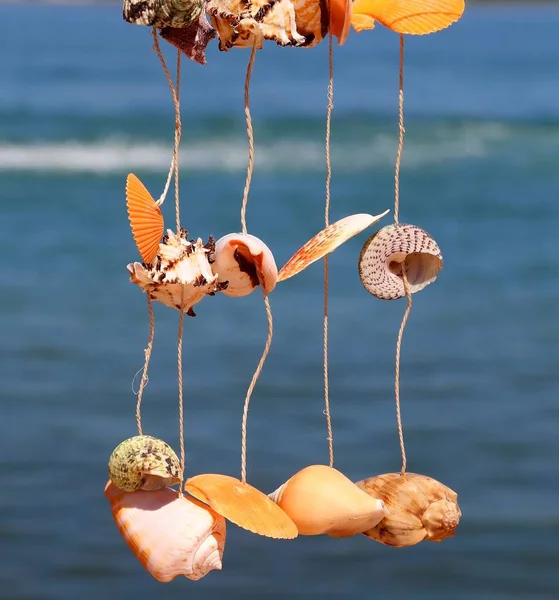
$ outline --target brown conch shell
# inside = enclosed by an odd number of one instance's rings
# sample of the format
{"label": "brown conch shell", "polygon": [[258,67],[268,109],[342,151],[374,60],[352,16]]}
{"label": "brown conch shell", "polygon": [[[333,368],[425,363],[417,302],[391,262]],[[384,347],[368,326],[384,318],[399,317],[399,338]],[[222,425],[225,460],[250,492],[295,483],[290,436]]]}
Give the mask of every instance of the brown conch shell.
{"label": "brown conch shell", "polygon": [[383,502],[365,493],[339,471],[331,467],[323,465],[311,465],[298,472],[269,496],[292,519],[301,535],[315,535],[326,534],[332,537],[348,537],[365,531],[375,526],[386,514]]}
{"label": "brown conch shell", "polygon": [[458,525],[461,515],[457,495],[453,490],[432,478],[412,473],[401,474],[391,473],[370,478],[357,482],[357,486],[372,496],[383,500],[388,510],[388,515],[374,527],[362,533],[371,538],[386,545],[400,547],[410,546],[425,540],[437,542],[453,536]]}
{"label": "brown conch shell", "polygon": [[215,244],[215,249],[213,253],[212,271],[217,277],[218,284],[228,284],[222,290],[223,294],[236,297],[245,296],[249,294],[260,285],[265,294],[269,294],[275,288],[278,277],[278,272],[274,257],[268,246],[258,238],[250,234],[233,233],[220,238]]}
{"label": "brown conch shell", "polygon": [[377,222],[389,212],[387,209],[384,213],[375,216],[368,214],[355,214],[341,219],[323,229],[300,248],[286,263],[279,272],[278,281],[282,281],[291,278],[318,260],[331,253],[348,240]]}
{"label": "brown conch shell", "polygon": [[128,439],[120,443],[111,454],[108,465],[109,477],[113,484],[121,490],[129,492],[139,490],[153,491],[168,486],[174,485],[181,482],[181,467],[179,459],[171,447],[164,441],[148,435],[139,435]]}
{"label": "brown conch shell", "polygon": [[402,274],[402,265],[404,266],[409,288],[412,294],[421,290],[436,279],[443,266],[442,254],[435,240],[424,230],[416,226],[407,224],[393,224],[385,227],[373,234],[365,243],[360,254],[358,266],[360,278],[365,289],[377,298],[389,300],[401,298],[406,296]]}
{"label": "brown conch shell", "polygon": [[271,500],[264,494],[252,486],[237,479],[229,476],[218,474],[202,474],[191,478],[186,481],[184,488],[190,495],[207,504],[216,512],[240,527],[259,535],[279,539],[292,539],[298,536],[297,528],[291,519]]}
{"label": "brown conch shell", "polygon": [[248,3],[244,0],[209,0],[206,9],[212,23],[218,32],[220,50],[226,51],[233,47],[262,47],[263,40],[271,40],[282,46],[311,47],[322,41],[332,27],[332,33],[338,38],[339,44],[343,44],[347,37],[351,23],[351,0],[331,0],[330,5],[332,13],[330,19],[328,13],[328,0],[256,0]]}
{"label": "brown conch shell", "polygon": [[156,579],[161,582],[169,582],[178,576],[182,575],[192,580],[199,580],[212,570],[221,570],[223,553],[226,537],[226,524],[224,519],[208,507],[193,499],[179,496],[178,492],[170,488],[165,488],[154,491],[123,492],[108,482],[105,488],[105,495],[110,502],[113,517],[121,534],[129,547],[145,569]]}

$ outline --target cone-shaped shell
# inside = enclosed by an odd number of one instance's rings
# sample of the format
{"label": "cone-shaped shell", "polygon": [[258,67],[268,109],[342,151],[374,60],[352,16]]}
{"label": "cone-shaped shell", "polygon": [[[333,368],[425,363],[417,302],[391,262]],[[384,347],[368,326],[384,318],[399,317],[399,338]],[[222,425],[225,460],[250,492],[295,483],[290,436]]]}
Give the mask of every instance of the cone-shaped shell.
{"label": "cone-shaped shell", "polygon": [[389,514],[374,527],[363,533],[368,537],[387,545],[399,547],[411,546],[425,540],[436,542],[453,536],[458,525],[461,515],[457,494],[451,489],[434,479],[423,475],[408,473],[402,476],[398,473],[389,473],[357,482],[357,486],[372,496],[383,499]]}
{"label": "cone-shaped shell", "polygon": [[131,492],[137,490],[156,490],[176,484],[181,482],[181,467],[180,462],[175,452],[166,442],[148,435],[142,435],[130,438],[120,443],[111,454],[108,465],[109,477],[114,485],[121,490]]}
{"label": "cone-shaped shell", "polygon": [[226,537],[226,524],[224,519],[209,508],[194,499],[179,497],[178,492],[169,488],[165,488],[155,491],[146,491],[124,492],[108,482],[105,489],[105,495],[110,502],[113,517],[122,536],[133,553],[148,572],[160,582],[168,582],[181,575],[193,580],[199,580],[212,570],[221,570],[223,553]]}
{"label": "cone-shaped shell", "polygon": [[390,300],[405,297],[405,292],[402,271],[404,266],[409,289],[412,294],[421,290],[436,279],[443,265],[442,254],[435,240],[424,230],[416,226],[407,224],[393,224],[385,227],[373,234],[365,243],[360,254],[358,266],[360,278],[365,289],[374,296],[381,299]]}
{"label": "cone-shaped shell", "polygon": [[250,234],[233,233],[220,238],[215,244],[215,250],[213,257],[212,271],[216,276],[219,283],[227,282],[227,286],[222,291],[225,295],[237,297],[245,296],[251,293],[260,285],[265,293],[269,294],[274,289],[277,282],[278,272],[274,257],[270,249],[258,238]]}
{"label": "cone-shaped shell", "polygon": [[250,485],[230,476],[218,474],[202,474],[186,480],[185,489],[190,495],[207,504],[219,514],[240,527],[263,536],[281,539],[292,539],[298,536],[297,528],[291,519],[271,500],[264,494]]}
{"label": "cone-shaped shell", "polygon": [[300,248],[286,263],[279,272],[278,281],[282,281],[291,278],[318,260],[331,253],[348,240],[361,232],[378,221],[389,212],[388,210],[383,213],[375,216],[367,214],[355,214],[344,218],[330,225],[318,233]]}
{"label": "cone-shaped shell", "polygon": [[164,220],[159,206],[139,179],[132,173],[127,176],[126,187],[126,200],[129,219],[135,242],[143,261],[150,264],[157,254],[164,229]]}
{"label": "cone-shaped shell", "polygon": [[123,17],[125,21],[136,25],[153,26],[160,28],[168,26],[180,28],[191,24],[198,20],[203,10],[203,0],[124,0],[123,5]]}
{"label": "cone-shaped shell", "polygon": [[365,493],[343,474],[334,468],[323,465],[312,465],[301,470],[269,496],[290,516],[301,535],[312,535],[327,534],[333,537],[348,537],[365,531],[375,526],[386,514],[383,502]]}
{"label": "cone-shaped shell", "polygon": [[436,32],[448,27],[460,19],[465,9],[465,0],[354,0],[352,10],[352,25],[357,32],[367,29],[373,29],[376,21],[395,32],[403,34],[423,35]]}

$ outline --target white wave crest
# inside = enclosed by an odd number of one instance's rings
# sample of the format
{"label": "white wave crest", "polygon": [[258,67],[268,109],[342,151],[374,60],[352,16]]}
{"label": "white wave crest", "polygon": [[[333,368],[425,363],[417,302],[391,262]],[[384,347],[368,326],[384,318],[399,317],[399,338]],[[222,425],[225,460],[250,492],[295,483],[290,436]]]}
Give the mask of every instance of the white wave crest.
{"label": "white wave crest", "polygon": [[[126,172],[133,170],[163,172],[169,168],[173,146],[160,143],[146,143],[136,140],[108,139],[90,142],[72,141],[24,143],[0,143],[0,171],[91,173],[105,174]],[[403,163],[409,168],[417,168],[445,161],[482,157],[488,153],[492,144],[508,137],[506,128],[499,125],[486,125],[433,133],[426,140],[406,140]],[[322,172],[324,168],[324,147],[321,141],[303,139],[256,142],[256,165],[260,172]],[[247,144],[243,138],[208,139],[192,143],[185,142],[181,148],[180,164],[190,171],[235,173],[245,171],[247,162]],[[335,169],[344,172],[360,172],[375,167],[388,167],[393,165],[396,148],[396,136],[378,134],[364,142],[333,141],[332,159]]]}

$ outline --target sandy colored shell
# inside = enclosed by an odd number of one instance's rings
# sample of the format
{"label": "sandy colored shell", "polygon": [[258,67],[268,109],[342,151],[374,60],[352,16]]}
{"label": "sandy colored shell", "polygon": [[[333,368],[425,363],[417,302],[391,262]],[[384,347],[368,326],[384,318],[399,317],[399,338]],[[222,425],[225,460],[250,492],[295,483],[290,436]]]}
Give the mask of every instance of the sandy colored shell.
{"label": "sandy colored shell", "polygon": [[110,482],[105,487],[105,495],[111,505],[112,514],[119,531],[130,549],[146,570],[156,579],[161,582],[169,582],[181,575],[193,580],[199,580],[212,570],[221,570],[223,553],[226,539],[226,521],[208,507],[194,499],[179,496],[177,491],[167,488],[151,491],[122,492]]}
{"label": "sandy colored shell", "polygon": [[260,285],[266,294],[272,292],[277,282],[278,272],[274,257],[268,246],[258,238],[250,234],[233,233],[220,238],[216,243],[212,258],[212,271],[217,277],[218,284],[227,285],[221,290],[224,295],[237,297],[248,295]]}
{"label": "sandy colored shell", "polygon": [[334,468],[323,465],[311,465],[298,472],[269,496],[292,519],[301,535],[314,535],[327,534],[333,537],[348,537],[365,531],[376,525],[385,515],[384,502],[365,493],[343,474]]}
{"label": "sandy colored shell", "polygon": [[219,514],[240,527],[259,535],[279,539],[292,539],[298,536],[297,528],[291,519],[271,500],[264,494],[252,486],[237,479],[229,476],[218,474],[202,474],[187,480],[184,488],[190,495],[207,504]]}
{"label": "sandy colored shell", "polygon": [[405,290],[402,275],[402,263],[404,266],[409,287],[412,294],[421,290],[436,279],[443,266],[442,254],[435,240],[424,230],[416,226],[407,224],[392,224],[381,229],[372,235],[365,243],[360,254],[358,266],[360,278],[365,289],[377,298],[389,300],[405,297]]}
{"label": "sandy colored shell", "polygon": [[462,17],[465,7],[465,0],[354,0],[352,10],[352,25],[357,32],[367,29],[373,29],[376,21],[395,32],[403,34],[422,35],[433,33],[448,27],[457,21]]}
{"label": "sandy colored shell", "polygon": [[357,486],[372,496],[383,500],[389,514],[373,528],[364,532],[365,535],[384,544],[399,547],[411,546],[425,540],[437,542],[453,536],[460,520],[461,513],[456,492],[434,479],[423,475],[408,473],[402,476],[398,473],[389,473],[357,482]]}
{"label": "sandy colored shell", "polygon": [[187,26],[197,21],[203,11],[203,0],[124,0],[123,5],[123,17],[125,21],[136,25],[153,26],[160,28],[169,26],[179,28]]}
{"label": "sandy colored shell", "polygon": [[111,454],[108,465],[109,478],[116,487],[124,491],[147,490],[155,490],[181,482],[181,467],[179,459],[171,447],[164,441],[148,435],[142,435],[130,438],[120,443]]}
{"label": "sandy colored shell", "polygon": [[388,210],[377,216],[366,214],[357,214],[346,217],[330,225],[318,233],[299,249],[286,263],[279,272],[278,281],[282,281],[290,278],[302,271],[313,263],[334,251],[349,239],[380,220],[384,216],[389,212]]}

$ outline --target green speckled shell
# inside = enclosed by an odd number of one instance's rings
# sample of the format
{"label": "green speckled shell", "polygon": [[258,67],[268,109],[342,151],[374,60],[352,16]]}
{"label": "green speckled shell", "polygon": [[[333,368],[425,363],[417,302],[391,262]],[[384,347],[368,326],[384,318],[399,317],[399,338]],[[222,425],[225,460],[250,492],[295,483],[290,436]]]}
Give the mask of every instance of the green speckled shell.
{"label": "green speckled shell", "polygon": [[174,485],[181,482],[181,467],[180,462],[176,454],[168,444],[161,440],[148,435],[130,437],[118,445],[111,455],[108,464],[109,477],[114,485],[121,490],[128,492],[139,490],[153,491],[167,486]]}
{"label": "green speckled shell", "polygon": [[136,25],[153,26],[160,28],[166,27],[181,28],[194,23],[198,20],[203,10],[203,0],[124,0],[123,5],[123,17],[125,21]]}

